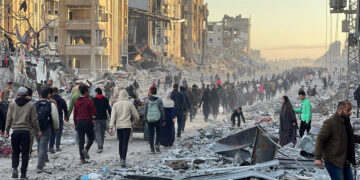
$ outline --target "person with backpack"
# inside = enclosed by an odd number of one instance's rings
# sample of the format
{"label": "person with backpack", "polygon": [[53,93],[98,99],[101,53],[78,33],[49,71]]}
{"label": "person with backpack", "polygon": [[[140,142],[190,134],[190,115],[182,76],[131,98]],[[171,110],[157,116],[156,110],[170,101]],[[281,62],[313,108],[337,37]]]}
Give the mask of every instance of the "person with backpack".
{"label": "person with backpack", "polygon": [[120,165],[123,167],[126,167],[126,158],[128,147],[128,145],[131,133],[132,127],[132,121],[138,121],[139,119],[139,115],[133,103],[129,100],[129,96],[126,90],[125,91],[124,89],[120,91],[118,101],[114,104],[111,115],[111,120],[109,125],[110,127],[110,134],[114,136],[114,128],[118,129],[117,130],[117,134],[119,142]]}
{"label": "person with backpack", "polygon": [[[94,141],[94,123],[93,119],[95,118],[97,113],[96,110],[94,103],[89,97],[89,87],[85,85],[80,85],[79,88],[81,95],[81,97],[77,99],[75,103],[74,110],[74,122],[75,128],[78,134],[79,140],[79,148],[80,160],[82,164],[86,163],[86,159],[90,159],[88,152],[90,149]],[[86,147],[84,149],[85,139],[85,135],[87,136],[88,140]]]}
{"label": "person with backpack", "polygon": [[107,123],[106,123],[109,116],[110,114],[111,116],[111,109],[108,98],[107,98],[103,95],[103,91],[100,88],[96,88],[98,89],[95,89],[96,97],[93,99],[95,106],[97,114],[95,120],[95,136],[98,147],[98,151],[96,152],[101,153],[103,150],[103,146],[105,134]]}
{"label": "person with backpack", "polygon": [[45,166],[45,162],[47,158],[47,154],[49,142],[51,135],[51,126],[53,126],[55,133],[57,133],[59,129],[59,120],[58,113],[56,105],[50,102],[49,101],[50,96],[49,89],[45,89],[41,92],[41,96],[40,100],[35,103],[35,105],[37,113],[37,117],[40,128],[42,135],[41,137],[37,139],[38,145],[38,154],[37,173],[42,173]]}
{"label": "person with backpack", "polygon": [[[164,126],[165,120],[164,106],[162,100],[156,96],[157,92],[157,88],[153,86],[150,90],[150,95],[145,104],[145,117],[147,124],[148,122],[149,134],[149,140],[151,151],[151,153],[155,153],[156,148],[156,152],[160,152],[160,125]],[[154,136],[156,136],[155,145],[154,147]]]}
{"label": "person with backpack", "polygon": [[51,99],[54,99],[52,100],[56,101],[58,111],[59,121],[59,128],[58,133],[55,133],[53,130],[52,132],[50,140],[49,151],[51,153],[55,153],[55,152],[54,146],[56,142],[56,150],[57,152],[61,151],[60,146],[63,128],[64,122],[64,116],[67,122],[68,121],[67,118],[69,116],[68,113],[67,105],[64,99],[59,95],[59,91],[58,88],[54,87],[56,88],[52,88],[52,92]]}
{"label": "person with backpack", "polygon": [[30,100],[26,97],[28,93],[26,88],[20,87],[17,92],[18,97],[14,101],[10,103],[6,121],[6,124],[4,137],[8,139],[10,128],[14,129],[11,136],[12,158],[12,178],[18,178],[18,170],[20,154],[21,153],[22,162],[21,169],[21,178],[26,179],[27,168],[30,155],[30,141],[31,131],[35,130],[37,134],[37,137],[41,137],[41,133],[39,125],[37,118],[37,114],[35,106]]}

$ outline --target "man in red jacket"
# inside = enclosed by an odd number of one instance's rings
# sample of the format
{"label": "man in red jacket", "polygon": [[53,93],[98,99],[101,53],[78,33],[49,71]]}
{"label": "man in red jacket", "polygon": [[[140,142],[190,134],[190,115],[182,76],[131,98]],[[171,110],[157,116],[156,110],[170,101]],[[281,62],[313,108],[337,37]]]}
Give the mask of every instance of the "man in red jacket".
{"label": "man in red jacket", "polygon": [[[95,106],[93,102],[89,97],[89,88],[85,85],[81,85],[79,88],[81,95],[81,97],[75,102],[74,113],[74,119],[75,129],[77,130],[79,138],[79,150],[81,163],[86,163],[85,159],[89,159],[90,158],[88,152],[92,145],[94,141],[94,124],[93,120],[96,116],[96,111]],[[84,150],[85,138],[85,133],[88,138],[88,141],[86,146]]]}

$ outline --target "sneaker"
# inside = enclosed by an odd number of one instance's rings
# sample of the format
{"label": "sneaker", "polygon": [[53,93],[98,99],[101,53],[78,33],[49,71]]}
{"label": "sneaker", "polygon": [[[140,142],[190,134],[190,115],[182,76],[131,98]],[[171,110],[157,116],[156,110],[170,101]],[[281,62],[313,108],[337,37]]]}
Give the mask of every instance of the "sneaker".
{"label": "sneaker", "polygon": [[160,146],[156,146],[155,148],[158,153],[160,153]]}
{"label": "sneaker", "polygon": [[58,149],[57,147],[56,152],[61,152],[63,150],[59,148]]}
{"label": "sneaker", "polygon": [[48,150],[51,154],[55,154],[56,153],[54,149],[55,148],[51,148]]}
{"label": "sneaker", "polygon": [[98,149],[97,153],[102,153],[103,150],[102,149]]}
{"label": "sneaker", "polygon": [[12,178],[18,178],[18,170],[17,169],[13,169],[12,174]]}
{"label": "sneaker", "polygon": [[43,168],[37,168],[36,171],[38,173],[42,173],[43,172]]}
{"label": "sneaker", "polygon": [[86,159],[90,159],[88,152],[86,149],[83,149],[82,152],[85,158]]}
{"label": "sneaker", "polygon": [[22,180],[28,180],[27,176],[22,174],[20,178]]}

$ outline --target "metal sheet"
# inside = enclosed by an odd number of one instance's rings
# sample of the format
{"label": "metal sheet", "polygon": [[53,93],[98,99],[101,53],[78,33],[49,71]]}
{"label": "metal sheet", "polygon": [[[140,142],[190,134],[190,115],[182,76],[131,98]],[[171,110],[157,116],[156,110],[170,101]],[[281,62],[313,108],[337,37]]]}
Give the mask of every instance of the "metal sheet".
{"label": "metal sheet", "polygon": [[[252,155],[252,160],[251,164],[255,164],[269,161],[273,160],[275,156],[277,146],[272,142],[273,140],[276,144],[279,140],[279,139],[271,134],[267,132],[258,125],[258,131],[255,142]],[[269,139],[270,137],[272,140],[272,141]]]}

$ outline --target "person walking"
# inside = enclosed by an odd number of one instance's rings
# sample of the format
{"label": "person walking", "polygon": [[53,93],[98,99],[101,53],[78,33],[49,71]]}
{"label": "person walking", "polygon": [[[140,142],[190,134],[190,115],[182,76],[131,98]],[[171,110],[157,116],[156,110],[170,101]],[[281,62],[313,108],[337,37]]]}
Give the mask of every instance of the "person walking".
{"label": "person walking", "polygon": [[192,88],[188,88],[187,90],[187,94],[189,98],[190,106],[190,122],[193,122],[194,117],[195,119],[195,114],[197,107],[196,99],[194,94]]}
{"label": "person walking", "polygon": [[299,116],[300,121],[301,121],[299,133],[301,138],[302,137],[303,137],[305,130],[307,131],[307,134],[309,134],[311,128],[312,112],[312,108],[311,104],[307,98],[306,99],[306,95],[304,91],[300,91],[299,93],[298,91],[299,98],[302,102],[302,107],[298,109],[295,109],[295,113],[297,114],[301,114]]}
{"label": "person walking", "polygon": [[[154,87],[150,89],[150,95],[145,104],[145,117],[147,124],[148,122],[149,134],[149,141],[150,145],[151,153],[155,153],[156,148],[156,152],[160,152],[160,127],[165,125],[165,117],[164,108],[162,100],[156,96],[157,94],[157,89],[158,88]],[[155,138],[155,143],[154,141]]]}
{"label": "person walking", "polygon": [[220,98],[217,92],[215,87],[214,87],[211,92],[211,107],[213,116],[216,121],[217,117],[217,116],[219,112],[220,100]]}
{"label": "person walking", "polygon": [[289,99],[288,96],[283,96],[282,99],[282,108],[280,114],[280,131],[279,129],[280,143],[279,141],[280,146],[284,146],[291,142],[292,142],[295,148],[297,141],[296,136],[297,126],[297,122],[295,112]]}
{"label": "person walking", "polygon": [[171,94],[171,98],[174,102],[175,103],[174,106],[175,115],[177,119],[177,137],[180,138],[181,136],[182,127],[183,113],[186,109],[185,100],[185,98],[182,93],[180,93],[178,88],[179,88],[178,84],[174,84],[172,93]]}
{"label": "person walking", "polygon": [[238,127],[240,127],[240,117],[241,117],[244,124],[245,124],[245,119],[243,115],[242,108],[243,107],[239,107],[238,109],[233,112],[231,116],[232,125],[234,128],[236,121],[236,117],[238,121]]}
{"label": "person walking", "polygon": [[50,96],[50,92],[49,89],[45,89],[41,91],[41,96],[40,100],[35,103],[35,107],[37,112],[37,117],[40,128],[42,135],[41,137],[37,139],[38,147],[38,161],[36,171],[37,169],[37,173],[42,173],[45,166],[45,164],[48,158],[47,154],[48,150],[49,143],[51,136],[51,131],[53,127],[55,133],[58,133],[59,129],[59,114],[57,108],[55,104],[50,102],[49,100]]}
{"label": "person walking", "polygon": [[103,95],[103,91],[99,88],[95,89],[96,96],[93,100],[96,109],[95,126],[95,137],[98,148],[97,153],[101,153],[103,151],[103,147],[105,135],[105,131],[106,129],[108,117],[111,115],[111,108],[109,103],[109,99]]}
{"label": "person walking", "polygon": [[187,115],[189,111],[190,112],[191,105],[190,101],[189,96],[185,87],[186,86],[181,86],[180,89],[180,93],[182,93],[182,94],[185,99],[185,103],[184,106],[185,104],[185,109],[183,113],[182,128],[182,133],[184,133],[186,123],[187,119]]}
{"label": "person walking", "polygon": [[131,133],[132,127],[132,121],[137,121],[139,120],[139,116],[137,111],[133,103],[129,100],[129,96],[126,90],[121,90],[119,94],[119,98],[118,100],[114,105],[112,110],[110,124],[109,123],[110,131],[110,135],[114,135],[115,127],[117,131],[117,135],[119,142],[119,147],[120,163],[122,167],[126,167],[126,158],[128,147],[128,145]]}
{"label": "person walking", "polygon": [[161,126],[160,129],[160,136],[159,141],[160,139],[160,144],[166,147],[170,147],[173,145],[175,138],[175,129],[174,125],[175,119],[174,102],[171,98],[171,92],[173,92],[169,89],[165,94],[165,98],[163,100],[164,109],[165,119],[165,126]]}
{"label": "person walking", "polygon": [[360,143],[360,136],[354,134],[350,120],[352,106],[349,101],[342,101],[338,103],[337,112],[332,116],[324,122],[319,134],[318,134],[315,147],[315,159],[314,163],[317,167],[322,168],[324,164],[332,180],[336,180],[340,179],[349,180],[353,179],[351,164],[355,167],[355,143]]}
{"label": "person walking", "polygon": [[360,86],[359,84],[357,88],[354,92],[354,99],[356,100],[357,104],[357,118],[359,118],[359,114],[360,102]]}
{"label": "person walking", "polygon": [[36,109],[34,104],[29,101],[26,97],[28,93],[26,88],[20,87],[17,92],[18,97],[10,103],[6,120],[5,130],[4,137],[8,139],[10,128],[13,129],[13,133],[11,135],[12,159],[12,178],[18,178],[18,170],[20,155],[21,154],[22,163],[21,168],[21,179],[27,179],[27,171],[28,163],[30,155],[30,138],[32,130],[36,131],[38,139],[41,137],[41,133],[39,125],[37,118],[37,114]]}
{"label": "person walking", "polygon": [[68,121],[67,117],[69,116],[66,102],[59,94],[59,92],[58,88],[53,88],[53,94],[51,97],[52,99],[56,101],[58,113],[59,121],[59,128],[58,133],[55,133],[53,130],[50,138],[49,151],[51,153],[55,153],[54,146],[56,142],[56,150],[57,152],[61,151],[60,147],[62,134],[63,130],[64,122],[64,118],[65,116],[65,121]]}
{"label": "person walking", "polygon": [[200,102],[199,107],[203,106],[203,113],[205,122],[208,122],[208,118],[211,111],[211,91],[209,87],[209,85],[207,85],[207,87],[204,91],[204,93],[201,101]]}
{"label": "person walking", "polygon": [[[86,159],[90,159],[88,152],[90,149],[94,141],[94,120],[93,120],[96,116],[97,115],[96,110],[94,103],[89,97],[89,87],[85,85],[80,85],[79,88],[81,95],[81,97],[76,100],[74,110],[74,120],[75,130],[77,131],[79,139],[79,147],[80,161],[82,164],[86,163]],[[86,134],[88,140],[87,143],[86,147],[84,149],[85,140],[85,136]]]}

